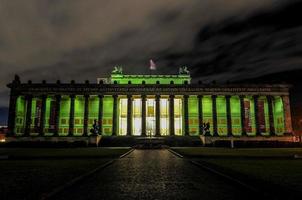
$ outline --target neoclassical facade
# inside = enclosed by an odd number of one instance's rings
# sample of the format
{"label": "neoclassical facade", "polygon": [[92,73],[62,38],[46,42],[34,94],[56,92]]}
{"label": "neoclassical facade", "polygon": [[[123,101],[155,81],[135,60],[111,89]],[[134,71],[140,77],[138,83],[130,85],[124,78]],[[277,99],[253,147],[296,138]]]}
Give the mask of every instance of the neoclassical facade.
{"label": "neoclassical facade", "polygon": [[234,136],[238,137],[273,136],[282,136],[288,133],[292,133],[291,116],[289,94],[289,85],[281,84],[272,85],[250,84],[245,85],[233,84],[206,84],[200,83],[192,84],[189,72],[183,67],[177,75],[125,75],[120,68],[116,68],[108,78],[98,78],[96,83],[77,83],[73,81],[69,83],[62,83],[58,81],[54,83],[34,83],[30,82],[22,83],[18,76],[8,85],[10,89],[9,120],[8,119],[9,136],[72,137],[85,137],[91,134],[90,130],[95,119],[99,126],[101,136],[153,136],[157,137],[174,136],[197,136],[205,134],[202,129],[202,123],[210,123],[210,133],[204,136],[211,137],[219,137]]}

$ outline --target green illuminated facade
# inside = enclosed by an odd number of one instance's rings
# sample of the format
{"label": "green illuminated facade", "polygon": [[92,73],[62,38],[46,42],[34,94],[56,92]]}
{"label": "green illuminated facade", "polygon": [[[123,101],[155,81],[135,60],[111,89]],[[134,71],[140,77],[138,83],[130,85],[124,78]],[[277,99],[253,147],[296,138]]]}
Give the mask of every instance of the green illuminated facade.
{"label": "green illuminated facade", "polygon": [[[75,137],[89,136],[95,119],[100,128],[100,134],[104,136],[155,136],[159,137],[174,136],[195,136],[204,135],[209,137],[274,136],[282,136],[286,133],[292,133],[289,100],[289,85],[226,85],[191,83],[190,73],[183,67],[178,75],[125,75],[120,68],[116,68],[109,78],[98,78],[96,83],[77,83],[73,81],[69,84],[63,83],[21,83],[18,77],[7,86],[11,89],[9,117],[9,135],[14,136],[37,136],[60,137],[66,136]],[[202,126],[205,122],[210,124],[210,132],[204,133]]]}

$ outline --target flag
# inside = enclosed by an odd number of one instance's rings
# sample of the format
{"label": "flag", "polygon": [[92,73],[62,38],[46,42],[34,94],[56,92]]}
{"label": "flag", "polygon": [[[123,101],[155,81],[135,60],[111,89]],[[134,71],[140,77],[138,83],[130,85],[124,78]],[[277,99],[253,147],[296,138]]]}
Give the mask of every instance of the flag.
{"label": "flag", "polygon": [[156,70],[156,65],[152,59],[150,59],[150,70]]}

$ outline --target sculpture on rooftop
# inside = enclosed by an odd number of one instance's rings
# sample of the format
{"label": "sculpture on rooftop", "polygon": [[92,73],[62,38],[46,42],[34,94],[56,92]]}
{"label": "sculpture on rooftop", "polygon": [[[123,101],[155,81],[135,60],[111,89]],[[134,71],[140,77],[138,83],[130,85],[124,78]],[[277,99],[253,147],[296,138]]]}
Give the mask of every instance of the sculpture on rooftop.
{"label": "sculpture on rooftop", "polygon": [[190,73],[186,66],[182,66],[184,67],[180,67],[179,70],[179,74],[184,75],[189,75]]}
{"label": "sculpture on rooftop", "polygon": [[120,66],[115,66],[112,72],[112,74],[122,74],[122,67]]}

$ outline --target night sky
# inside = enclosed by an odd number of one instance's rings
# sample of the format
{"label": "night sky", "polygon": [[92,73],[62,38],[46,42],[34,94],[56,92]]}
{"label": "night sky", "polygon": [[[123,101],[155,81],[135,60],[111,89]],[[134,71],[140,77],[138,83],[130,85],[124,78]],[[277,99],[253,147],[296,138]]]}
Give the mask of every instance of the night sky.
{"label": "night sky", "polygon": [[157,65],[157,73],[166,74],[177,73],[180,66],[187,66],[195,80],[226,82],[273,82],[277,83],[285,82],[294,84],[292,101],[295,115],[296,110],[302,102],[300,87],[302,82],[298,74],[302,74],[302,2],[293,0],[199,0],[154,0],[150,1],[134,0],[113,1],[97,0],[67,0],[63,1],[55,0],[28,0],[24,1],[12,0],[1,0],[0,7],[0,125],[6,123],[9,91],[6,86],[13,78],[15,73],[21,77],[21,82],[30,79],[34,82],[40,82],[44,79],[51,83],[60,78],[63,83],[73,79],[81,83],[87,79],[94,83],[97,77],[107,77],[114,65],[122,65],[125,73],[148,74],[149,59],[153,59]]}

